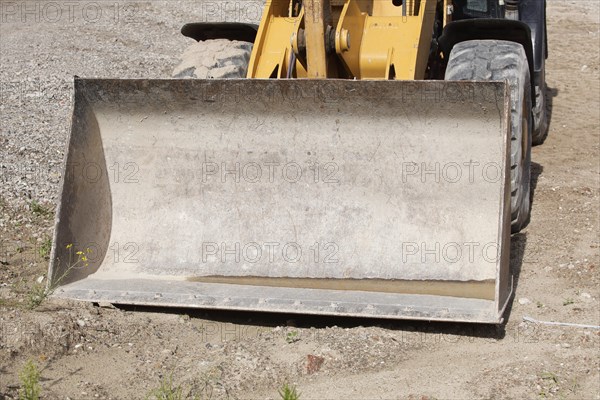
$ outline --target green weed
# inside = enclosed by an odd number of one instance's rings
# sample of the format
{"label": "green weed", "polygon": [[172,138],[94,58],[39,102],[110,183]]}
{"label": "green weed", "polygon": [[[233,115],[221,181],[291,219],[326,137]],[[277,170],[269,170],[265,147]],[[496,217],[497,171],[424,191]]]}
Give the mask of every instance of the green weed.
{"label": "green weed", "polygon": [[[73,255],[72,244],[70,244],[65,247],[69,250],[69,261],[63,274],[56,279],[50,281],[48,285],[46,286],[36,283],[28,293],[26,305],[28,309],[34,309],[41,305],[47,297],[53,294],[56,289],[74,268],[83,267],[88,267],[88,260],[87,256],[91,250],[86,248],[86,251],[77,251]],[[74,262],[74,255],[78,257]]]}
{"label": "green weed", "polygon": [[154,389],[147,395],[147,399],[164,400],[183,400],[183,389],[179,386],[175,386],[173,380],[172,374],[167,377],[163,378],[159,387]]}
{"label": "green weed", "polygon": [[568,298],[563,301],[563,306],[567,306],[573,304],[574,304],[574,300],[570,298]]}
{"label": "green weed", "polygon": [[200,396],[193,394],[191,389],[186,393],[181,385],[175,385],[173,378],[173,374],[171,374],[167,377],[164,377],[161,382],[160,386],[150,391],[146,396],[146,400],[200,400]]}
{"label": "green weed", "polygon": [[289,386],[286,382],[279,390],[278,392],[282,400],[297,400],[301,397],[297,390],[295,386]]}
{"label": "green weed", "polygon": [[21,385],[19,392],[19,400],[38,400],[41,391],[41,387],[39,383],[40,374],[35,363],[30,359],[24,366],[20,372],[19,377]]}
{"label": "green weed", "polygon": [[30,208],[32,212],[36,215],[43,216],[49,216],[52,212],[47,208],[39,203],[35,200],[32,200],[30,204]]}
{"label": "green weed", "polygon": [[286,336],[286,342],[290,344],[299,341],[300,339],[298,331],[290,331],[292,332],[288,332]]}
{"label": "green weed", "polygon": [[47,260],[48,260],[50,255],[52,244],[52,240],[48,237],[45,241],[44,240],[38,250],[39,255],[42,259]]}

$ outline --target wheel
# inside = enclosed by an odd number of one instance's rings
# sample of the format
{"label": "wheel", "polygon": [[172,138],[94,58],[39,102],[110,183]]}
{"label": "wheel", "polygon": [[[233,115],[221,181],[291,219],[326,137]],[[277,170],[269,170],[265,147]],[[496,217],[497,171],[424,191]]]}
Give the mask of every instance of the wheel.
{"label": "wheel", "polygon": [[509,80],[511,94],[511,233],[517,233],[528,224],[530,212],[530,174],[532,118],[530,78],[528,62],[523,47],[519,44],[513,42],[496,40],[478,40],[457,43],[452,50],[449,58],[445,76],[445,80]]}
{"label": "wheel", "polygon": [[532,145],[541,145],[546,139],[548,132],[548,119],[546,105],[546,85],[543,72],[541,78],[541,84],[536,86],[535,89],[536,103],[533,109],[534,129],[532,135]]}
{"label": "wheel", "polygon": [[200,41],[192,45],[185,51],[181,57],[181,62],[173,71],[173,78],[195,78],[199,79],[208,78],[245,78],[252,49],[252,43],[237,41],[231,41],[227,39],[215,39],[213,40]]}

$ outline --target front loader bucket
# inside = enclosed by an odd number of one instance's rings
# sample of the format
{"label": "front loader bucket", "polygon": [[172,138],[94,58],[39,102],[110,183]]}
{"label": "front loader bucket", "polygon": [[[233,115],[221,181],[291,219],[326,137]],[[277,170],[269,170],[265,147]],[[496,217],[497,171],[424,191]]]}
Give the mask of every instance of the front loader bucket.
{"label": "front loader bucket", "polygon": [[160,306],[491,323],[499,323],[513,287],[509,270],[510,214],[508,93],[504,82],[432,82],[316,80],[96,80],[76,79],[73,120],[57,217],[49,277],[56,296],[87,301]]}

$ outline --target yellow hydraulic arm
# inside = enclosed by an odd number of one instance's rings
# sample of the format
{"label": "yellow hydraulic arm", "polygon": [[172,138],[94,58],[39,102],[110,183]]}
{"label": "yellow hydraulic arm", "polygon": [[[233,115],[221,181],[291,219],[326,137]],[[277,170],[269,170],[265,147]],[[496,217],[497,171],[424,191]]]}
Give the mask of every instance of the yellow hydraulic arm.
{"label": "yellow hydraulic arm", "polygon": [[274,0],[265,6],[249,65],[247,78],[337,78],[360,79],[391,79],[412,80],[424,78],[428,60],[435,16],[437,0],[289,0]]}

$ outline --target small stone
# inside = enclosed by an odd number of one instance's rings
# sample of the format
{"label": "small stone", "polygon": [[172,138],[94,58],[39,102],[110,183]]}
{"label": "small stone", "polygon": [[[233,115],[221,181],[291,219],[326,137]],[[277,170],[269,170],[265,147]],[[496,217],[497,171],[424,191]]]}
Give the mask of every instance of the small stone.
{"label": "small stone", "polygon": [[116,309],[116,308],[112,303],[106,302],[98,302],[98,306],[101,308]]}
{"label": "small stone", "polygon": [[580,295],[581,298],[586,299],[591,299],[592,297],[589,293],[585,292],[582,292]]}
{"label": "small stone", "polygon": [[315,373],[320,370],[321,367],[324,362],[324,357],[309,354],[307,357],[307,362],[306,366],[307,374],[311,374]]}
{"label": "small stone", "polygon": [[36,280],[37,283],[40,284],[44,281],[45,277],[43,275],[39,277]]}
{"label": "small stone", "polygon": [[76,322],[78,326],[83,327],[86,325],[84,320],[80,319],[79,318]]}
{"label": "small stone", "polygon": [[519,304],[524,305],[529,304],[532,302],[527,298],[519,298],[518,300]]}

